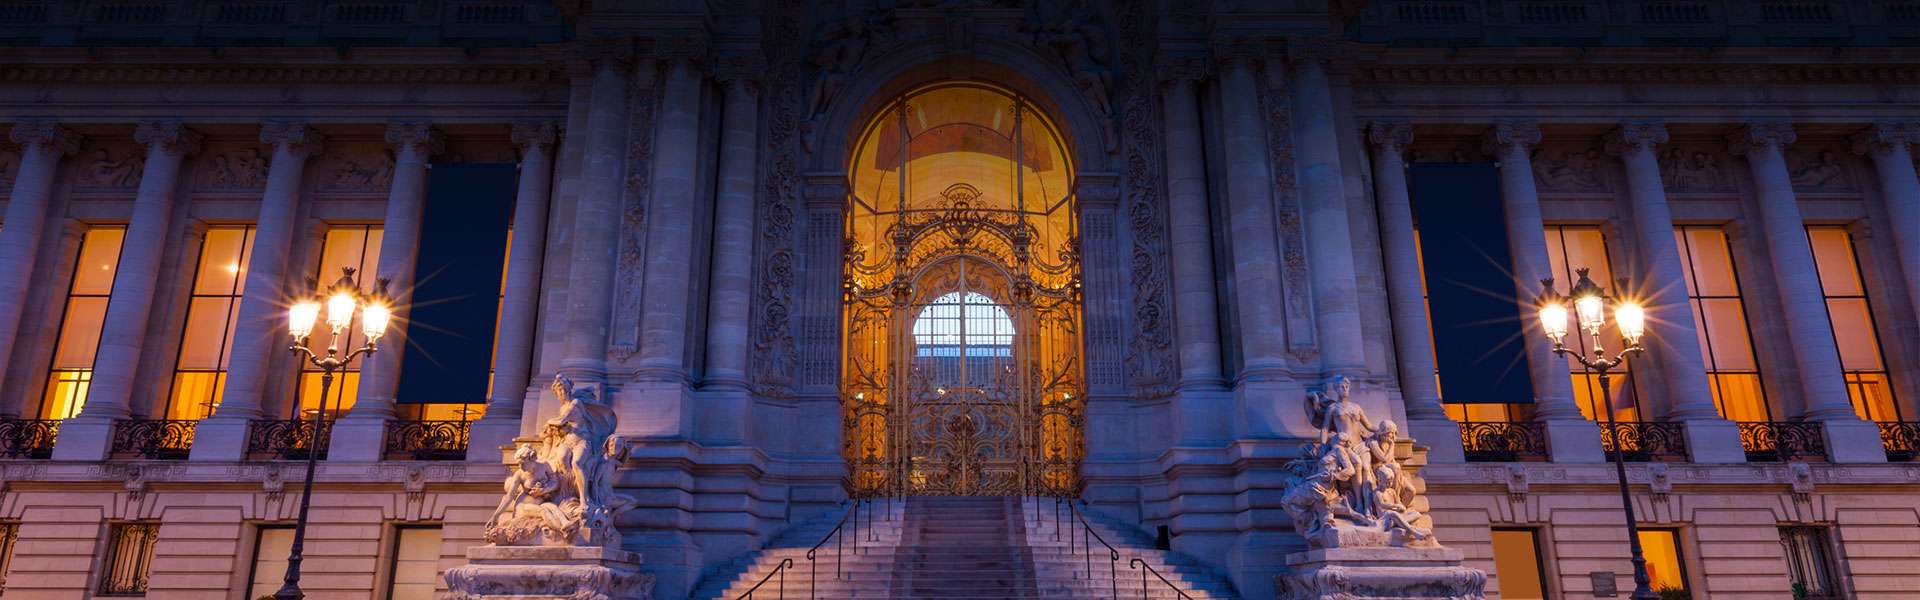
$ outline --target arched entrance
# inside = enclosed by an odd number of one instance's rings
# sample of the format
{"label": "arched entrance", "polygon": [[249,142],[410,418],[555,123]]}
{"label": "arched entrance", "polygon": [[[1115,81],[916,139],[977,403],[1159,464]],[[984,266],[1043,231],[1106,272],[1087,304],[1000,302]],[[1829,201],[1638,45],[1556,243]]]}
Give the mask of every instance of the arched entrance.
{"label": "arched entrance", "polygon": [[842,390],[851,491],[856,494],[999,495],[1072,492],[1079,487],[1079,462],[1084,453],[1080,270],[1071,159],[1053,123],[1018,94],[979,82],[947,82],[915,89],[887,104],[864,128],[848,169],[852,189],[847,210]]}

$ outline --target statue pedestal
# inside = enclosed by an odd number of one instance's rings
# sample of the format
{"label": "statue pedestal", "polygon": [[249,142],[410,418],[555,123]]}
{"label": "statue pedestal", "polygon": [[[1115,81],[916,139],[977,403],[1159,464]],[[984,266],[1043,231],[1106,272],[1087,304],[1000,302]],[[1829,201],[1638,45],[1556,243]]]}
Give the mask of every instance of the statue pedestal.
{"label": "statue pedestal", "polygon": [[468,565],[453,568],[444,573],[449,588],[441,600],[651,600],[654,577],[640,570],[641,559],[638,553],[598,547],[477,546],[467,549]]}
{"label": "statue pedestal", "polygon": [[1274,578],[1276,597],[1285,600],[1318,600],[1325,597],[1358,600],[1415,600],[1424,599],[1479,600],[1484,598],[1485,572],[1462,566],[1460,550],[1439,547],[1349,547],[1311,550],[1289,554],[1286,559],[1289,571]]}

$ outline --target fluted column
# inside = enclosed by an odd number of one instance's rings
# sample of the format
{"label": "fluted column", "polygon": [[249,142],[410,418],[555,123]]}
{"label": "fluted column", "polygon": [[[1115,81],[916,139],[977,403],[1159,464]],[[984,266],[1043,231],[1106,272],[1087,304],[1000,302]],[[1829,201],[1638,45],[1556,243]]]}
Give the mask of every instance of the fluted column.
{"label": "fluted column", "polygon": [[[385,422],[395,416],[394,406],[403,355],[407,344],[407,332],[427,184],[429,159],[441,149],[440,135],[428,124],[421,122],[395,122],[386,129],[386,141],[392,146],[395,162],[382,229],[382,242],[375,278],[386,280],[394,306],[392,323],[380,344],[381,350],[363,359],[355,404],[335,426],[328,460],[347,461],[377,461],[383,449]],[[363,290],[376,285],[376,279],[360,278]]]}
{"label": "fluted column", "polygon": [[1326,375],[1366,376],[1365,352],[1361,326],[1352,239],[1336,125],[1340,120],[1335,113],[1322,49],[1297,48],[1291,70],[1294,136],[1296,144],[1300,205],[1311,266],[1310,277],[1321,366]]}
{"label": "fluted column", "polygon": [[471,427],[468,448],[469,460],[498,461],[501,457],[501,447],[509,443],[519,430],[528,385],[535,337],[553,165],[552,152],[557,136],[557,126],[550,121],[518,123],[511,129],[511,140],[521,151],[512,226],[513,233],[508,255],[504,286],[496,335],[491,391],[484,416]]}
{"label": "fluted column", "polygon": [[[1531,147],[1540,141],[1541,133],[1536,124],[1525,122],[1497,123],[1487,141],[1498,162],[1504,215],[1514,272],[1522,302],[1538,291],[1536,286],[1541,279],[1554,276],[1545,239],[1544,225],[1530,159]],[[1521,308],[1518,316],[1523,325],[1526,360],[1532,382],[1538,416],[1543,419],[1584,419],[1573,399],[1570,376],[1564,359],[1552,353],[1552,344],[1541,331],[1537,320],[1529,309]]]}
{"label": "fluted column", "polygon": [[1375,193],[1379,209],[1383,246],[1400,386],[1408,418],[1446,418],[1435,379],[1436,368],[1428,313],[1422,287],[1421,265],[1417,245],[1417,234],[1411,208],[1405,171],[1404,150],[1412,140],[1412,126],[1406,123],[1376,122],[1368,126],[1368,140],[1374,146],[1373,157]]}
{"label": "fluted column", "polygon": [[[20,148],[21,158],[5,213],[4,227],[0,227],[0,365],[9,365],[31,283],[33,269],[37,261],[37,251],[42,243],[54,179],[61,157],[74,153],[79,148],[80,136],[53,122],[31,121],[14,124],[9,137]],[[18,417],[22,408],[17,400],[0,400],[0,417]]]}
{"label": "fluted column", "polygon": [[1222,129],[1227,163],[1226,190],[1237,313],[1243,362],[1236,388],[1236,433],[1263,437],[1286,433],[1283,416],[1270,395],[1275,391],[1255,389],[1263,383],[1287,380],[1285,353],[1287,334],[1281,312],[1282,292],[1268,141],[1252,59],[1238,55],[1223,63],[1219,76],[1223,109]]}
{"label": "fluted column", "polygon": [[686,376],[685,355],[689,306],[688,283],[692,275],[692,240],[697,189],[698,157],[691,149],[697,148],[702,75],[687,58],[675,58],[668,66],[657,124],[657,148],[669,150],[655,153],[653,191],[649,201],[646,272],[644,280],[639,377],[650,381],[683,383]]}
{"label": "fluted column", "polygon": [[1175,330],[1181,379],[1174,414],[1177,445],[1190,446],[1227,437],[1230,427],[1220,348],[1209,199],[1207,193],[1201,118],[1197,102],[1196,80],[1203,75],[1201,64],[1175,63],[1162,66],[1163,117],[1165,129],[1166,174]]}
{"label": "fluted column", "polygon": [[715,200],[709,294],[704,391],[715,396],[703,404],[698,433],[704,443],[729,445],[746,442],[750,422],[747,374],[752,293],[758,105],[754,68],[733,68],[717,73],[724,89],[720,139],[719,178]]}
{"label": "fluted column", "polygon": [[1797,367],[1804,419],[1830,423],[1826,426],[1829,453],[1835,462],[1884,462],[1876,428],[1858,419],[1849,399],[1818,273],[1782,151],[1798,137],[1790,124],[1780,122],[1754,122],[1728,136],[1732,152],[1745,156],[1752,174],[1761,230],[1766,243],[1785,322],[1786,341]]}
{"label": "fluted column", "polygon": [[94,365],[93,378],[83,410],[72,427],[64,426],[55,458],[78,460],[104,459],[112,420],[129,418],[134,376],[142,355],[161,262],[174,209],[174,195],[183,158],[197,151],[202,137],[177,121],[144,122],[136,128],[135,139],[147,147],[147,155],[116,269],[113,292],[109,300]]}
{"label": "fluted column", "polygon": [[245,432],[251,420],[263,417],[264,383],[273,363],[272,357],[284,351],[286,343],[283,309],[300,286],[287,278],[287,267],[294,240],[307,160],[322,153],[322,136],[303,123],[280,122],[263,124],[259,140],[271,147],[271,162],[257,216],[243,292],[233,333],[227,374],[218,410],[196,428],[192,458],[203,460],[238,460],[243,457]]}
{"label": "fluted column", "polygon": [[1633,242],[1638,251],[1634,285],[1643,295],[1653,328],[1646,344],[1650,348],[1642,361],[1657,361],[1665,405],[1664,418],[1685,423],[1688,450],[1695,463],[1744,462],[1736,427],[1720,415],[1710,393],[1695,318],[1684,283],[1684,272],[1658,162],[1656,148],[1670,139],[1663,124],[1652,122],[1629,122],[1607,135],[1606,149],[1619,157],[1625,170],[1632,221]]}
{"label": "fluted column", "polygon": [[[1910,146],[1920,142],[1920,122],[1880,122],[1854,137],[1855,152],[1871,155],[1878,174],[1879,190],[1891,227],[1881,229],[1889,229],[1898,255],[1897,260],[1903,276],[1909,298],[1920,298],[1920,177],[1916,173]],[[1909,303],[1917,322],[1920,322],[1920,299]]]}

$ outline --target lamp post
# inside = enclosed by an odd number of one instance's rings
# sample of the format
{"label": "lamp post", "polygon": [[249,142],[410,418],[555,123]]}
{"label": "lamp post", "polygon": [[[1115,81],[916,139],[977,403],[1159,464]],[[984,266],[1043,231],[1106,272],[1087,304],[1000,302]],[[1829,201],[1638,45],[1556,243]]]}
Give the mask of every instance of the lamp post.
{"label": "lamp post", "polygon": [[[1554,291],[1552,278],[1542,279],[1543,291],[1536,301],[1543,332],[1554,344],[1554,353],[1572,357],[1585,367],[1598,373],[1606,421],[1603,440],[1613,440],[1613,459],[1626,522],[1636,587],[1630,598],[1637,600],[1658,600],[1659,596],[1651,590],[1625,467],[1625,448],[1621,446],[1612,411],[1608,370],[1624,365],[1629,355],[1644,352],[1640,342],[1646,331],[1645,309],[1635,301],[1611,298],[1588,277],[1589,268],[1576,269],[1579,278],[1566,297]],[[1563,342],[1569,330],[1569,299],[1580,328],[1593,340],[1591,355],[1579,348],[1567,348]],[[1599,335],[1606,322],[1608,308],[1612,309],[1614,319],[1625,347],[1609,358]]]}
{"label": "lamp post", "polygon": [[[343,268],[343,276],[323,292],[309,282],[315,289],[288,307],[288,330],[293,341],[288,349],[321,370],[320,405],[313,413],[309,436],[306,473],[283,585],[274,595],[275,600],[301,600],[304,595],[299,585],[304,540],[327,400],[334,373],[345,369],[354,359],[377,351],[376,341],[385,334],[391,317],[391,306],[385,292],[386,280],[379,280],[373,292],[361,292],[354,281],[354,268]],[[324,309],[330,338],[322,356],[308,348],[309,337]],[[357,313],[365,343],[342,356],[341,346]]]}

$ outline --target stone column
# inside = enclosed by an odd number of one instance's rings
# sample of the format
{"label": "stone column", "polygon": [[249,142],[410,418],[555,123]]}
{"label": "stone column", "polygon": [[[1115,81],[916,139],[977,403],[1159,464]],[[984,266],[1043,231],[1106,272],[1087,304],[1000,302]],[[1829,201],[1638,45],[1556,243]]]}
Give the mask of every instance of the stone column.
{"label": "stone column", "polygon": [[299,278],[287,279],[287,266],[294,244],[307,159],[322,153],[323,138],[309,126],[301,123],[267,123],[261,127],[260,140],[271,147],[272,159],[258,212],[243,293],[232,338],[227,376],[217,412],[197,425],[191,459],[235,461],[244,458],[246,433],[251,420],[262,418],[264,386],[275,355],[286,351],[285,308],[294,294],[303,292]]}
{"label": "stone column", "polygon": [[[389,190],[376,278],[388,280],[388,292],[394,304],[392,324],[380,343],[380,351],[362,359],[356,403],[334,426],[327,460],[361,462],[378,460],[383,452],[385,423],[395,416],[394,404],[401,364],[407,341],[406,335],[427,183],[430,156],[439,152],[442,140],[429,124],[421,122],[396,122],[387,126],[386,141],[393,146],[395,167]],[[378,282],[362,277],[361,288],[370,290]],[[321,274],[329,279],[335,274]]]}
{"label": "stone column", "polygon": [[[1539,290],[1539,280],[1553,275],[1545,239],[1544,228],[1530,157],[1531,147],[1542,139],[1538,126],[1530,122],[1503,122],[1495,124],[1486,141],[1499,166],[1502,203],[1518,296],[1517,316],[1521,323],[1526,362],[1532,382],[1537,419],[1546,423],[1553,460],[1560,462],[1601,462],[1603,458],[1596,429],[1582,414],[1574,402],[1570,376],[1565,359],[1552,353],[1552,344],[1540,329],[1537,316],[1528,302]],[[1567,290],[1566,282],[1556,282],[1557,290]]]}
{"label": "stone column", "polygon": [[1728,137],[1733,153],[1745,155],[1752,175],[1760,230],[1765,238],[1784,317],[1787,343],[1797,366],[1804,418],[1824,423],[1830,458],[1836,462],[1885,462],[1876,426],[1858,419],[1850,401],[1817,270],[1783,154],[1784,147],[1798,138],[1790,124],[1780,122],[1753,122]]}
{"label": "stone column", "polygon": [[1441,462],[1464,462],[1465,458],[1459,425],[1446,416],[1435,380],[1436,368],[1428,311],[1422,287],[1422,268],[1417,246],[1417,236],[1410,203],[1403,154],[1413,135],[1412,125],[1402,122],[1374,122],[1368,126],[1368,140],[1373,146],[1374,183],[1384,257],[1399,385],[1409,425],[1409,435],[1430,447],[1430,460]]}
{"label": "stone column", "polygon": [[1290,384],[1285,355],[1287,334],[1281,308],[1282,292],[1269,148],[1253,62],[1250,57],[1236,56],[1226,60],[1219,75],[1223,109],[1222,125],[1227,164],[1226,191],[1237,311],[1243,362],[1235,393],[1235,435],[1258,437],[1283,436],[1288,432],[1279,402],[1274,401]]}
{"label": "stone column", "polygon": [[[570,268],[571,277],[563,357],[558,370],[581,381],[604,381],[614,279],[618,257],[626,151],[627,99],[631,61],[622,56],[611,54],[593,57],[581,191],[576,202]],[[651,64],[636,71],[649,72]]]}
{"label": "stone column", "polygon": [[646,264],[642,294],[641,342],[635,386],[637,406],[622,407],[643,417],[621,421],[625,431],[663,437],[683,437],[693,433],[685,359],[690,296],[688,289],[692,275],[693,239],[698,188],[699,115],[701,111],[702,73],[689,57],[670,58],[656,122],[656,149],[653,158],[653,187],[649,199]]}
{"label": "stone column", "polygon": [[705,374],[702,393],[711,396],[702,402],[698,421],[698,437],[705,445],[736,445],[746,442],[750,430],[749,395],[747,372],[752,293],[758,130],[757,110],[758,106],[754,68],[732,68],[719,73],[725,91],[720,136],[719,178],[715,201],[709,295]]}
{"label": "stone column", "polygon": [[468,448],[468,460],[497,463],[502,457],[502,447],[508,445],[520,430],[523,404],[528,387],[538,313],[541,275],[547,231],[548,205],[553,169],[552,149],[557,138],[557,126],[549,121],[518,123],[511,130],[512,142],[521,149],[511,245],[508,252],[505,285],[496,337],[491,392],[484,415],[471,426]]}
{"label": "stone column", "polygon": [[[4,227],[0,227],[0,365],[10,365],[12,352],[31,285],[32,274],[44,233],[54,180],[61,157],[78,151],[80,136],[53,122],[30,122],[14,124],[9,137],[20,147],[21,158],[4,216]],[[18,417],[23,409],[20,399],[0,400],[0,417]]]}
{"label": "stone column", "polygon": [[1311,266],[1310,276],[1321,367],[1325,376],[1344,375],[1359,378],[1368,375],[1361,329],[1352,240],[1336,125],[1340,120],[1335,114],[1322,49],[1298,48],[1291,69],[1294,138],[1296,142],[1300,208]]}
{"label": "stone column", "polygon": [[1180,64],[1162,68],[1162,91],[1166,138],[1166,175],[1175,326],[1180,372],[1180,381],[1173,414],[1176,444],[1189,447],[1226,439],[1230,434],[1231,397],[1226,390],[1221,360],[1209,199],[1207,189],[1201,119],[1197,103],[1196,80],[1203,76],[1201,65]]}
{"label": "stone column", "polygon": [[175,203],[173,199],[183,159],[198,150],[202,136],[176,121],[144,122],[136,128],[135,139],[148,147],[146,161],[136,193],[132,213],[126,231],[96,355],[93,379],[81,414],[64,425],[54,453],[56,460],[101,460],[107,455],[112,421],[129,417],[134,376],[145,346],[145,337]]}
{"label": "stone column", "polygon": [[[1889,220],[1894,226],[1889,228],[1897,251],[1899,264],[1910,299],[1920,299],[1920,226],[1920,198],[1920,177],[1916,173],[1910,146],[1920,142],[1920,122],[1881,122],[1854,137],[1855,152],[1871,156],[1877,170],[1880,194]],[[1915,313],[1916,322],[1920,322],[1920,300],[1915,300],[1909,304]]]}
{"label": "stone column", "polygon": [[[1656,147],[1668,141],[1669,135],[1663,124],[1652,122],[1629,122],[1607,135],[1606,148],[1621,159],[1626,174],[1634,241],[1639,261],[1632,282],[1643,293],[1652,329],[1645,343],[1649,350],[1637,361],[1658,361],[1665,401],[1665,420],[1681,421],[1686,428],[1686,444],[1692,461],[1703,463],[1745,462],[1736,427],[1717,412],[1708,384],[1695,320],[1683,282],[1684,273],[1657,159]],[[1601,284],[1613,288],[1612,281]],[[1560,285],[1563,294],[1569,288]]]}

